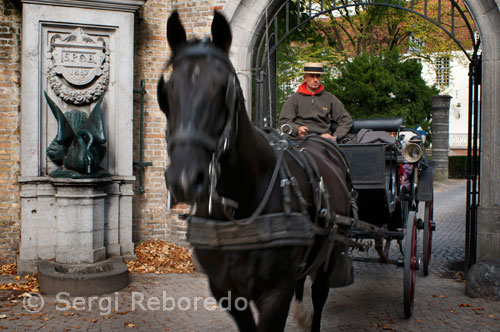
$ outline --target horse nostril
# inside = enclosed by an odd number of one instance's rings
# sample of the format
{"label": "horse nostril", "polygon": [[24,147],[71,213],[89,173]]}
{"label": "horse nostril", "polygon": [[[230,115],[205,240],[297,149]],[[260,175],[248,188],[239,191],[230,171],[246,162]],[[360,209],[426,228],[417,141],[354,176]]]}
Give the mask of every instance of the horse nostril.
{"label": "horse nostril", "polygon": [[204,187],[206,176],[205,178],[205,174],[203,171],[199,171],[194,178],[193,184],[194,190],[195,193],[197,194],[201,193]]}

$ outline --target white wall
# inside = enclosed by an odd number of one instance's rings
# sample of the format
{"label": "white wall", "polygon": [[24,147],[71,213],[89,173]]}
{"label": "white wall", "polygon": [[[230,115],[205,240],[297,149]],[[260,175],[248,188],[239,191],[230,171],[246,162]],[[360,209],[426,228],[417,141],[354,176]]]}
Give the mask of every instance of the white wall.
{"label": "white wall", "polygon": [[[469,79],[468,75],[469,69],[469,62],[464,53],[460,51],[452,52],[450,64],[450,85],[446,88],[441,89],[441,93],[452,96],[450,108],[449,121],[450,143],[451,147],[466,143],[465,139],[468,131],[468,99]],[[428,85],[432,85],[436,83],[436,73],[434,67],[428,62],[422,61],[423,68],[422,75]]]}

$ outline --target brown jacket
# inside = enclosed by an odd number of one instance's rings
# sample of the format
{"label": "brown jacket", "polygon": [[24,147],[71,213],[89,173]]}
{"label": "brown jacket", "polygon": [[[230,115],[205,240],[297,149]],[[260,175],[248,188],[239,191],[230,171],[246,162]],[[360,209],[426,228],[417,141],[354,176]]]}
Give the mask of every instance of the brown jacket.
{"label": "brown jacket", "polygon": [[[322,134],[325,133],[330,133],[341,139],[350,132],[353,122],[351,117],[340,100],[332,94],[320,88],[318,92],[314,95],[308,95],[304,93],[304,89],[300,89],[287,99],[283,107],[280,116],[279,123],[280,129],[283,124],[289,124],[292,128],[292,136],[298,136],[297,130],[299,126],[307,126],[310,133]],[[332,121],[336,122],[338,126],[334,133],[331,133],[330,127]]]}

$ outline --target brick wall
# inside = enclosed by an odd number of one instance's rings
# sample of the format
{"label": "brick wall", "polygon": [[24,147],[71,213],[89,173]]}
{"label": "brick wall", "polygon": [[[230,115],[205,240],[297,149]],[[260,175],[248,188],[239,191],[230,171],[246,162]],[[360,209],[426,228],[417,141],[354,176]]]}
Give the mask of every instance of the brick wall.
{"label": "brick wall", "polygon": [[20,63],[21,15],[8,0],[0,0],[0,263],[13,262],[16,256],[20,240],[20,211],[19,190],[17,178],[20,173],[19,161],[20,141]]}
{"label": "brick wall", "polygon": [[[164,115],[159,108],[156,99],[156,84],[164,68],[170,53],[166,37],[166,24],[168,17],[172,10],[177,9],[186,30],[188,37],[202,37],[210,34],[210,26],[214,9],[222,10],[224,1],[203,0],[192,1],[148,0],[136,15],[135,34],[135,50],[134,65],[135,85],[138,89],[140,80],[144,80],[147,92],[145,97],[144,110],[144,161],[151,161],[153,165],[145,168],[144,177],[144,194],[139,194],[137,189],[134,199],[134,225],[133,232],[134,242],[154,238],[168,239],[173,242],[181,242],[185,237],[186,227],[185,222],[177,219],[174,213],[187,212],[187,206],[181,205],[168,209],[168,194],[165,184],[164,172],[169,163],[165,148],[165,136],[166,120]],[[134,160],[139,161],[139,139],[140,111],[139,96],[134,97]],[[134,174],[139,177],[138,168],[135,166]]]}
{"label": "brick wall", "polygon": [[[145,168],[143,180],[144,194],[140,194],[137,184],[134,200],[133,242],[154,238],[159,238],[183,244],[186,230],[185,222],[177,219],[175,213],[187,212],[187,206],[181,205],[168,209],[168,194],[165,184],[164,173],[169,163],[165,148],[165,134],[166,120],[156,101],[156,83],[170,54],[166,38],[166,21],[172,10],[178,9],[189,38],[209,35],[213,9],[223,10],[224,0],[175,1],[167,0],[148,0],[135,16],[135,35],[134,74],[135,89],[139,88],[140,80],[145,80],[146,90],[144,109],[144,161],[153,163]],[[21,15],[8,0],[0,0],[0,263],[14,261],[18,250],[20,239],[20,212],[19,189],[17,178],[20,173],[19,161],[20,139],[20,69],[21,47]],[[139,143],[140,111],[139,94],[134,94],[134,161],[139,161]],[[134,168],[134,175],[139,176],[138,167]]]}

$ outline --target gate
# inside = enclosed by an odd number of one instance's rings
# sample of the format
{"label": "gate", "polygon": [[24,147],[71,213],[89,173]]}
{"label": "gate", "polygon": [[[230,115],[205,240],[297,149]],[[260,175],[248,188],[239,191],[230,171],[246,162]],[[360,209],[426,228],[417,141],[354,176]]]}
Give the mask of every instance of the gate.
{"label": "gate", "polygon": [[[261,22],[263,32],[256,46],[253,73],[253,120],[256,125],[263,127],[277,127],[277,113],[276,104],[277,94],[276,53],[278,46],[300,27],[325,14],[332,12],[362,5],[367,5],[391,7],[407,11],[427,20],[438,27],[448,35],[464,53],[469,62],[468,138],[467,161],[467,198],[465,256],[466,270],[475,263],[476,256],[477,224],[477,211],[480,201],[479,193],[480,183],[479,169],[480,155],[480,114],[481,56],[479,50],[480,42],[479,33],[474,30],[475,26],[465,0],[314,0],[273,1],[274,7],[269,6]],[[470,38],[472,49],[468,51],[458,38],[456,28],[458,20],[464,23],[468,31]],[[437,11],[430,12],[429,7],[430,3],[437,4]],[[448,18],[445,25],[444,16]]]}

